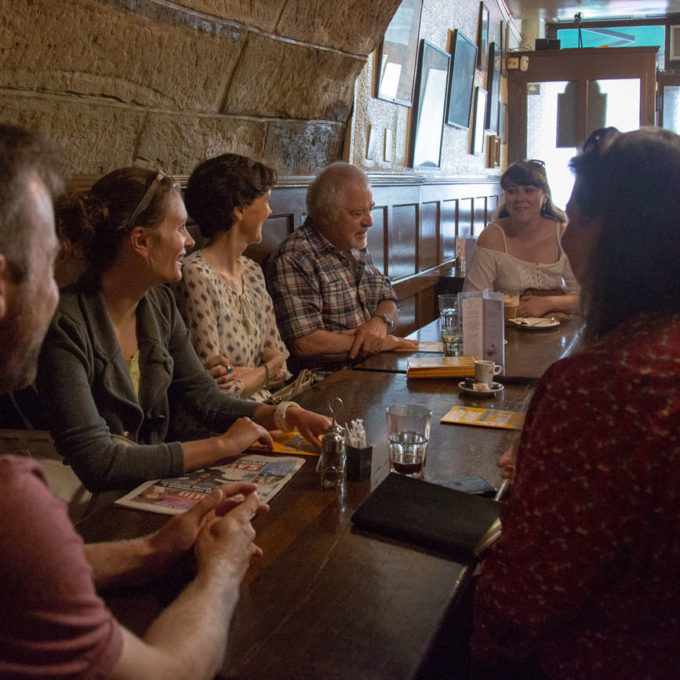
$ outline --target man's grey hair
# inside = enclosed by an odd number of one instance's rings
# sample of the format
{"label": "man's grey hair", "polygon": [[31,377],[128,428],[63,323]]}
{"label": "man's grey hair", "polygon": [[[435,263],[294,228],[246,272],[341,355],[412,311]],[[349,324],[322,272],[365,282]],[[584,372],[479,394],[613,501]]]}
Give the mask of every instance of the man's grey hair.
{"label": "man's grey hair", "polygon": [[28,181],[30,175],[35,174],[41,179],[53,199],[63,191],[63,165],[61,155],[54,146],[37,133],[15,126],[0,124],[0,253],[5,257],[12,277],[17,283],[24,279],[28,273],[29,254],[32,247],[33,229],[26,226],[30,222],[25,215]]}
{"label": "man's grey hair", "polygon": [[333,220],[339,209],[343,207],[345,185],[353,181],[357,181],[366,186],[370,187],[370,180],[364,171],[354,165],[343,162],[337,162],[328,166],[318,174],[309,186],[306,198],[307,213],[309,217],[318,222]]}

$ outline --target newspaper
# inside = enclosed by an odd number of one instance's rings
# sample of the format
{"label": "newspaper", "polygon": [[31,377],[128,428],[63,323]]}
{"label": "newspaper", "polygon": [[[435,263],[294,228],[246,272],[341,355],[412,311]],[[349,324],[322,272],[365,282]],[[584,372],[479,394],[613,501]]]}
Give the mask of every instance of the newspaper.
{"label": "newspaper", "polygon": [[225,484],[237,482],[248,482],[257,484],[257,491],[263,502],[269,502],[274,496],[304,464],[304,459],[294,457],[268,456],[252,454],[242,456],[228,464],[203,468],[181,477],[149,481],[142,484],[115,502],[123,506],[166,514],[178,514],[187,510],[216,488]]}

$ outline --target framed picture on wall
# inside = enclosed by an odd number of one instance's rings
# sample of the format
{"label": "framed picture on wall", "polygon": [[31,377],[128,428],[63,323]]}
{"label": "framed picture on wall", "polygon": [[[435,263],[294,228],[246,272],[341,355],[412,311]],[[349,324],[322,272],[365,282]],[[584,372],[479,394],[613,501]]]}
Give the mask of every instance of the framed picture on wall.
{"label": "framed picture on wall", "polygon": [[443,127],[446,102],[447,84],[450,59],[449,53],[421,39],[419,54],[414,103],[411,119],[410,146],[410,166],[415,167],[439,167],[440,163]]}
{"label": "framed picture on wall", "polygon": [[414,78],[415,74],[420,23],[422,8],[422,0],[403,0],[390,23],[377,52],[375,97],[407,106],[412,104]]}
{"label": "framed picture on wall", "polygon": [[487,56],[489,37],[489,11],[484,4],[484,2],[480,2],[477,43],[478,51],[478,56],[477,65],[481,70],[486,70],[487,66]]}
{"label": "framed picture on wall", "polygon": [[487,130],[496,134],[498,130],[499,107],[500,97],[501,60],[499,50],[495,42],[491,42],[489,48],[487,82],[488,98],[485,125]]}
{"label": "framed picture on wall", "polygon": [[479,87],[475,87],[474,110],[472,142],[472,154],[477,155],[482,154],[484,149],[485,129],[485,118],[487,98],[487,91]]}
{"label": "framed picture on wall", "polygon": [[462,128],[469,128],[472,99],[477,55],[477,47],[473,42],[456,29],[453,33],[451,44],[451,63],[450,67],[448,101],[446,122],[451,125]]}
{"label": "framed picture on wall", "polygon": [[501,103],[499,107],[499,128],[498,133],[502,144],[505,144],[507,140],[507,103]]}

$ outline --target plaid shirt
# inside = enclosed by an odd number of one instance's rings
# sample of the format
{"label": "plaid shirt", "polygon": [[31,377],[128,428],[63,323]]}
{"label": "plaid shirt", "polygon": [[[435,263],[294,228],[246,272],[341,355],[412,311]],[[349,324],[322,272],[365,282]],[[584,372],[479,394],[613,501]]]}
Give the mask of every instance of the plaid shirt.
{"label": "plaid shirt", "polygon": [[333,332],[355,328],[372,317],[378,304],[385,300],[398,301],[388,278],[381,274],[375,266],[367,249],[352,249],[357,265],[356,274],[349,260],[316,229],[308,218],[305,223],[286,239],[275,252],[268,268],[267,284],[274,302],[279,331],[289,346],[293,340],[323,329]]}

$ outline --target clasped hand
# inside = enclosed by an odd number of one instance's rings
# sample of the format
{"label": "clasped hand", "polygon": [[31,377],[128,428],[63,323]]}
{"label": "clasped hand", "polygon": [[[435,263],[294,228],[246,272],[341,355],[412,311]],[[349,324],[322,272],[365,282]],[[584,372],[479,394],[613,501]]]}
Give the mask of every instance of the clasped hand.
{"label": "clasped hand", "polygon": [[351,335],[355,338],[349,352],[349,358],[353,360],[358,357],[398,349],[408,349],[417,350],[418,342],[414,340],[408,340],[392,335],[388,335],[385,323],[381,319],[373,318],[353,329],[341,332],[346,335]]}
{"label": "clasped hand", "polygon": [[193,549],[200,568],[213,567],[225,568],[240,575],[244,574],[252,556],[261,554],[260,548],[254,544],[255,532],[250,522],[256,515],[268,511],[269,507],[261,501],[256,492],[256,485],[248,483],[237,483],[220,487],[205,497],[185,513],[172,517],[161,529],[147,537],[148,544],[160,565],[167,565],[176,561]]}

